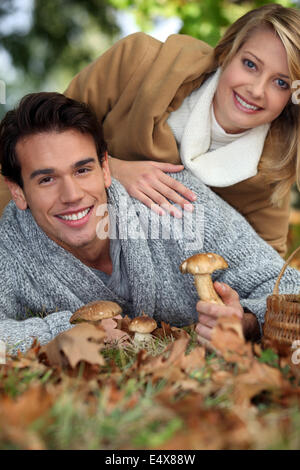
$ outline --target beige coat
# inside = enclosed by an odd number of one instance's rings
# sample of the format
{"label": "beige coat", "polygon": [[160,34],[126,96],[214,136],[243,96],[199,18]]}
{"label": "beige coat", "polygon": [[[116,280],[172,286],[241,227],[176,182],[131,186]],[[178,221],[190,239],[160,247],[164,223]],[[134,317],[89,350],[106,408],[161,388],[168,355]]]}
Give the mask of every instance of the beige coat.
{"label": "beige coat", "polygon": [[[65,94],[70,97],[87,103],[93,108],[103,125],[104,136],[111,156],[126,160],[134,160],[149,159],[163,162],[180,163],[180,158],[176,142],[171,130],[166,121],[170,113],[178,108],[186,96],[201,85],[207,72],[214,70],[213,49],[203,42],[185,35],[172,35],[163,43],[143,33],[136,33],[118,42],[94,62],[81,71],[71,82]],[[289,195],[285,198],[282,208],[275,207],[270,203],[271,188],[263,179],[259,171],[258,175],[226,188],[211,188],[244,215],[262,238],[271,244],[282,256],[285,252],[288,227]],[[280,157],[280,149],[271,142],[270,136],[267,136],[261,160],[268,157],[268,153],[276,151]],[[1,202],[6,200],[0,185],[0,194]]]}

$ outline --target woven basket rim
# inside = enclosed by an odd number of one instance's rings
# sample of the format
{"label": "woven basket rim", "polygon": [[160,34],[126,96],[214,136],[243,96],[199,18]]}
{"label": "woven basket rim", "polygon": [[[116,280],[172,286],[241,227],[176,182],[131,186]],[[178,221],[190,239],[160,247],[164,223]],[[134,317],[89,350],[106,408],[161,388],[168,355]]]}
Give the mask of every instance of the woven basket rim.
{"label": "woven basket rim", "polygon": [[288,265],[296,253],[300,250],[300,245],[288,258],[281,269],[273,290],[273,294],[267,297],[267,307],[263,331],[263,341],[265,344],[269,341],[283,348],[291,347],[294,340],[300,339],[300,294],[279,294],[279,283]]}
{"label": "woven basket rim", "polygon": [[293,258],[296,253],[300,250],[300,246],[298,246],[291,254],[285,262],[279,274],[273,290],[273,295],[279,295],[279,284],[282,277],[286,269],[290,262]]}

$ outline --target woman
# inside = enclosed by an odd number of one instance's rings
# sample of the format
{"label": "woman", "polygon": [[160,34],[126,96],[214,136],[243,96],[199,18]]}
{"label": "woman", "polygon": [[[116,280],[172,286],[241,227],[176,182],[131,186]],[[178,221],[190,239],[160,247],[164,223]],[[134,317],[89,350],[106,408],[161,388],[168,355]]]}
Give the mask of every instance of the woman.
{"label": "woman", "polygon": [[259,234],[283,256],[286,249],[290,187],[296,178],[299,183],[297,140],[299,122],[299,107],[292,102],[292,82],[300,78],[300,11],[273,4],[267,5],[247,13],[230,27],[215,49],[196,39],[181,35],[173,35],[162,43],[142,33],[132,35],[117,43],[97,60],[82,71],[73,79],[66,92],[68,96],[89,103],[103,124],[104,135],[108,145],[112,175],[121,181],[130,194],[162,214],[163,208],[180,217],[180,210],[172,206],[172,202],[191,210],[194,195],[165,172],[182,171],[181,162],[217,193],[245,216]]}

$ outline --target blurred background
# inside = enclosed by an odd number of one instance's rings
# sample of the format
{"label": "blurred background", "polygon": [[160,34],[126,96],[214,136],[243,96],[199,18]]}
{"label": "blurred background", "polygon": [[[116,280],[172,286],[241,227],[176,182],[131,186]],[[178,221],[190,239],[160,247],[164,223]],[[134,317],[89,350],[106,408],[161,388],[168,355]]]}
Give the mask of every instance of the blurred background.
{"label": "blurred background", "polygon": [[[277,3],[287,7],[300,8],[300,0],[259,1],[224,0],[45,0],[0,0],[0,120],[6,111],[16,105],[20,98],[27,93],[38,91],[64,91],[72,77],[81,69],[102,53],[120,38],[137,31],[144,31],[163,41],[172,33],[183,33],[201,39],[214,46],[230,24],[249,10],[270,3]],[[300,199],[298,191],[294,187],[292,201],[291,220],[289,236],[289,252],[300,244]]]}

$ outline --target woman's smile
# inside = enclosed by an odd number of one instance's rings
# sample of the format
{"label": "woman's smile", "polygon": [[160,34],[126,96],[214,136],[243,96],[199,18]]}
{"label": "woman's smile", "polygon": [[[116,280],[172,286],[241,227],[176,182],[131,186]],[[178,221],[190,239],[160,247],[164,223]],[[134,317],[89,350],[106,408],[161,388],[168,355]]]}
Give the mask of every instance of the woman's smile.
{"label": "woman's smile", "polygon": [[233,92],[233,98],[237,108],[244,112],[252,114],[258,112],[262,110],[263,108],[256,105],[255,104],[248,101],[244,98],[234,91]]}

